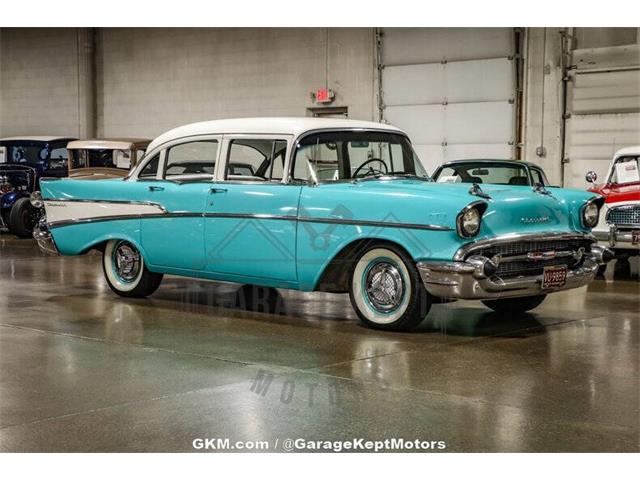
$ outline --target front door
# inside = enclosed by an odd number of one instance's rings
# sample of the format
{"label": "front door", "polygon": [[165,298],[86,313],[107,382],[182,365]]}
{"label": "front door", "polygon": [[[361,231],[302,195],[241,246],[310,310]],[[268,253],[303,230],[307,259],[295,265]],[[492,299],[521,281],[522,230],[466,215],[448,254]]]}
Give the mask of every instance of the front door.
{"label": "front door", "polygon": [[281,184],[288,142],[286,138],[278,139],[261,136],[225,138],[225,149],[228,162],[223,170],[224,181],[219,181],[211,187],[205,207],[205,245],[207,270],[230,280],[245,281],[265,279],[287,282],[297,282],[296,257],[296,222],[301,186]]}

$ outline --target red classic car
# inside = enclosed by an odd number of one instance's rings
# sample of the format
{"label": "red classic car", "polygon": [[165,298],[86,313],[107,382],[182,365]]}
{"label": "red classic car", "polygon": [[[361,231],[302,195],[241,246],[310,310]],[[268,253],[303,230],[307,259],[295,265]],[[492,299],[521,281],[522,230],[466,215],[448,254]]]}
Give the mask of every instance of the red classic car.
{"label": "red classic car", "polygon": [[619,150],[615,154],[604,183],[596,184],[597,176],[593,171],[587,173],[586,180],[594,185],[588,190],[604,196],[606,202],[600,213],[600,220],[597,226],[593,229],[593,233],[600,242],[607,243],[614,251],[617,258],[627,258],[634,255],[640,255],[640,145]]}

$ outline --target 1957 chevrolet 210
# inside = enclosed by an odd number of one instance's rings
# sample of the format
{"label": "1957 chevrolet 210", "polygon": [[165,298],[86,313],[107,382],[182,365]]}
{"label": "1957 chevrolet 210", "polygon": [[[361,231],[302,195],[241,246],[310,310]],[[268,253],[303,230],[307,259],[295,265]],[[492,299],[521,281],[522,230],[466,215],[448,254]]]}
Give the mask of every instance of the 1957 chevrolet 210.
{"label": "1957 chevrolet 210", "polygon": [[95,181],[41,180],[42,191],[32,201],[45,203],[46,215],[34,235],[43,249],[74,256],[92,249],[102,249],[105,278],[113,291],[125,297],[145,297],[157,289],[164,274],[169,274],[307,291],[348,292],[354,309],[366,325],[380,329],[407,330],[419,324],[434,302],[455,299],[478,299],[496,311],[527,311],[539,305],[548,293],[587,285],[595,276],[598,266],[609,260],[610,252],[596,242],[590,231],[597,222],[603,199],[594,193],[545,187],[432,183],[405,134],[395,127],[370,122],[307,118],[262,118],[212,121],[183,126],[162,135],[150,144],[146,154],[127,178]]}

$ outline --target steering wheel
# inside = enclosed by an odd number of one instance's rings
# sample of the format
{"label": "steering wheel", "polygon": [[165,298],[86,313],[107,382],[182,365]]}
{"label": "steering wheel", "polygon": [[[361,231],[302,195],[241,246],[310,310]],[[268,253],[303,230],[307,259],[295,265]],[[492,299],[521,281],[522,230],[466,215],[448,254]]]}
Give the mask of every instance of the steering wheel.
{"label": "steering wheel", "polygon": [[370,167],[366,175],[371,174],[375,175],[378,174],[387,174],[389,171],[388,167],[385,162],[380,159],[375,158],[371,158],[362,164],[357,168],[353,174],[353,178],[357,178],[362,169],[373,162],[378,162],[384,167],[384,171]]}

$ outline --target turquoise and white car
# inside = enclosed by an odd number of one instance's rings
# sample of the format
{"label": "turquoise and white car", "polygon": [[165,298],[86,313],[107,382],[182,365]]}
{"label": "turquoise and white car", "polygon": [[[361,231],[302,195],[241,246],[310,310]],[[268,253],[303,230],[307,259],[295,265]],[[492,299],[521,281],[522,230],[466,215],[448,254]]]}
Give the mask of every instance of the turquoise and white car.
{"label": "turquoise and white car", "polygon": [[354,309],[366,325],[380,329],[407,330],[420,323],[433,303],[457,299],[477,299],[497,311],[527,311],[539,305],[548,293],[584,286],[593,280],[599,265],[609,260],[610,251],[596,244],[590,232],[597,222],[603,198],[588,192],[543,187],[436,183],[430,179],[413,150],[407,135],[393,126],[369,122],[310,118],[256,118],[212,121],[183,126],[161,135],[150,144],[146,154],[127,178],[95,181],[64,179],[41,180],[41,192],[32,202],[45,204],[46,216],[35,235],[43,250],[76,256],[93,249],[102,250],[105,278],[113,291],[124,297],[145,297],[157,290],[164,274],[308,291],[348,292]]}

